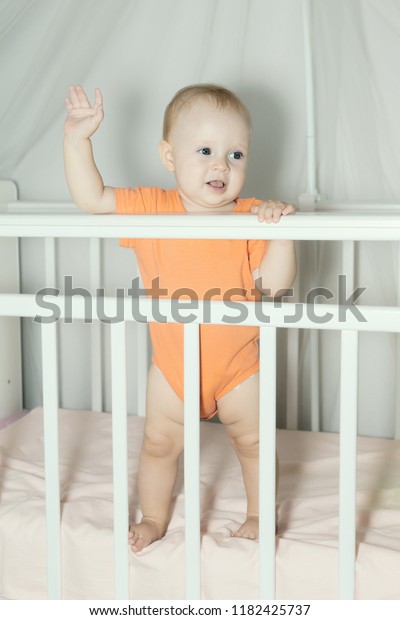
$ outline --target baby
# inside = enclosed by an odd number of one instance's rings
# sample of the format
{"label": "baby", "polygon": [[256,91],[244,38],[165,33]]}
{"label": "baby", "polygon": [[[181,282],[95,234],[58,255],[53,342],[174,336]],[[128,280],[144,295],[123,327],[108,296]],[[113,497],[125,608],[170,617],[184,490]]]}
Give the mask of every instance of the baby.
{"label": "baby", "polygon": [[[66,103],[68,114],[65,124],[64,156],[67,180],[73,199],[79,208],[91,213],[143,214],[148,213],[256,213],[260,222],[278,222],[282,215],[294,214],[294,206],[280,201],[260,201],[239,198],[245,180],[250,148],[251,122],[248,110],[233,92],[215,85],[199,84],[181,89],[167,106],[159,152],[162,163],[175,176],[177,189],[167,190],[156,188],[115,189],[104,185],[94,161],[90,137],[98,128],[103,118],[102,96],[97,88],[93,107],[81,87],[72,86]],[[295,244],[290,240],[255,241],[226,240],[122,239],[121,244],[135,251],[145,288],[150,290],[155,279],[159,278],[159,287],[164,297],[182,296],[182,289],[195,291],[198,299],[227,299],[258,301],[263,293],[271,297],[280,295],[292,285],[296,272]],[[200,328],[201,401],[200,406],[201,418],[208,419],[217,413],[240,460],[247,500],[247,518],[233,535],[258,540],[258,468],[259,390],[258,327],[204,324]],[[164,536],[168,525],[179,457],[183,450],[183,326],[179,324],[150,323],[154,354],[148,376],[146,421],[139,470],[139,492],[142,515],[141,523],[131,524],[128,536],[131,549],[137,552]]]}

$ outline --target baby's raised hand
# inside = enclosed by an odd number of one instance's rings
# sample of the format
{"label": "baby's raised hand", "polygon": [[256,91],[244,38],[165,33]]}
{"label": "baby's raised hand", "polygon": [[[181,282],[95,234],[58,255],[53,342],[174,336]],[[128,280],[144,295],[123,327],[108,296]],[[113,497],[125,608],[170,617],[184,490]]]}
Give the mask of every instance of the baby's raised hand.
{"label": "baby's raised hand", "polygon": [[65,101],[68,112],[64,127],[65,134],[76,139],[83,139],[88,138],[96,131],[104,117],[102,96],[100,90],[96,88],[95,95],[95,101],[93,107],[90,103],[87,96],[84,91],[80,86],[70,86],[70,96]]}
{"label": "baby's raised hand", "polygon": [[278,223],[282,215],[289,215],[295,213],[295,206],[292,204],[277,200],[268,200],[258,205],[254,205],[251,210],[253,213],[257,213],[259,222]]}

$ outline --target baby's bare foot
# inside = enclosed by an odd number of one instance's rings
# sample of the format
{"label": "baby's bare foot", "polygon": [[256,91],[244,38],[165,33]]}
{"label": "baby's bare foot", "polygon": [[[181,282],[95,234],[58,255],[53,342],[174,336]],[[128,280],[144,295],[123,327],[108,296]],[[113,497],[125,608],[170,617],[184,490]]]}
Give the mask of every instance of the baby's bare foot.
{"label": "baby's bare foot", "polygon": [[[259,516],[249,516],[239,529],[233,536],[247,538],[253,540],[258,540],[259,536]],[[278,531],[278,527],[277,516],[276,514],[276,518],[275,535]]]}
{"label": "baby's bare foot", "polygon": [[140,523],[131,525],[129,529],[128,538],[128,542],[133,552],[139,552],[152,543],[164,537],[166,526],[160,522],[151,519],[143,518]]}
{"label": "baby's bare foot", "polygon": [[241,537],[253,540],[258,540],[259,532],[259,520],[258,516],[249,516],[246,520],[237,531],[237,532],[232,535],[236,537]]}

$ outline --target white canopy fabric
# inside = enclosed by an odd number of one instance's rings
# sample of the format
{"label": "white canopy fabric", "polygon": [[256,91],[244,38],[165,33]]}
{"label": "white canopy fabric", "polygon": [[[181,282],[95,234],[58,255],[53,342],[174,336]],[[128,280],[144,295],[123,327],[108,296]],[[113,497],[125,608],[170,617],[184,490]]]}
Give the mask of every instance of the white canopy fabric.
{"label": "white canopy fabric", "polygon": [[[306,149],[306,109],[302,2],[296,0],[71,0],[0,0],[0,178],[12,178],[18,185],[21,200],[70,200],[63,169],[62,150],[64,103],[70,83],[82,84],[92,98],[95,86],[102,88],[106,118],[94,141],[97,162],[106,183],[115,186],[154,185],[173,187],[173,179],[161,168],[156,147],[160,138],[163,109],[179,87],[196,82],[218,82],[236,91],[247,104],[253,116],[254,136],[250,169],[244,195],[295,201],[307,188]],[[311,0],[312,34],[316,115],[317,189],[330,202],[400,203],[400,89],[397,76],[400,53],[400,0]],[[394,425],[396,338],[369,335],[361,338],[360,432],[391,437]],[[398,304],[398,244],[361,243],[358,251],[357,284],[367,288],[360,303]],[[332,370],[332,359],[338,360],[338,340],[334,333],[322,338],[322,417],[324,430],[338,429],[338,370]],[[42,259],[40,243],[30,239],[22,244],[23,290],[31,292],[41,285]],[[319,243],[318,284],[333,287],[340,269],[338,244]],[[126,252],[109,249],[109,264],[111,286],[124,286],[129,269]],[[26,407],[40,403],[40,390],[37,386],[35,363],[25,362]],[[303,376],[301,425],[309,427],[308,377]],[[32,325],[25,330],[25,352],[36,349]],[[301,359],[308,360],[308,339],[302,338]],[[79,364],[63,387],[66,395],[74,375],[81,376]],[[70,257],[82,245],[64,246]],[[307,251],[301,269],[307,272]]]}

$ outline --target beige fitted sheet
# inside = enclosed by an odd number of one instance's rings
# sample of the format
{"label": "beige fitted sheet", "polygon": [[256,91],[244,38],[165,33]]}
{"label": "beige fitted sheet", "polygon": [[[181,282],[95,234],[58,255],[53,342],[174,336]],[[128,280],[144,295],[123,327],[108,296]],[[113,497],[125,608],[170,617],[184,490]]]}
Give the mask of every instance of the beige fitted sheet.
{"label": "beige fitted sheet", "polygon": [[[277,599],[337,599],[338,577],[338,434],[277,430],[277,443],[280,462],[280,477],[278,501],[279,531],[276,539]],[[106,413],[59,410],[62,535],[62,578],[64,599],[114,599],[113,554],[113,512],[111,415]],[[45,523],[42,408],[38,408],[0,432],[0,592],[3,597],[14,599],[47,599],[46,578]],[[258,542],[230,537],[245,516],[245,495],[239,464],[221,425],[201,422],[202,592],[203,599],[258,599]],[[356,597],[362,599],[400,599],[400,441],[358,438]],[[181,467],[178,475],[171,522],[165,538],[136,555],[130,554],[130,599],[184,599],[184,520],[183,475]],[[137,509],[137,470],[144,419],[128,416],[130,508],[131,516],[141,516]]]}

